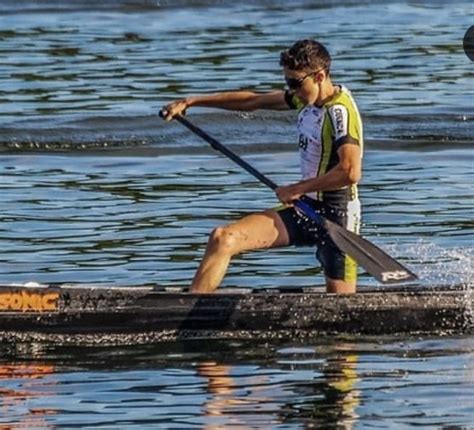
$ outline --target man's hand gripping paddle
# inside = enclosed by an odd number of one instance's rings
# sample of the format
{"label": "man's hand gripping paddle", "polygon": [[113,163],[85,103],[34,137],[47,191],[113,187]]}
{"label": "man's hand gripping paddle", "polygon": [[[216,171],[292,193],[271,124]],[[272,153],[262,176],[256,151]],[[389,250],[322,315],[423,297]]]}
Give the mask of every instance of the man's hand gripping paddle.
{"label": "man's hand gripping paddle", "polygon": [[[362,237],[323,217],[300,198],[293,202],[294,206],[307,216],[313,222],[321,226],[325,229],[336,246],[351,257],[371,275],[383,284],[389,284],[413,281],[419,279],[416,275],[404,266],[375,245]],[[180,115],[173,117],[184,126],[210,144],[212,148],[220,152],[233,161],[264,184],[274,190],[278,187],[276,184],[218,141]],[[163,119],[164,114],[160,111],[160,115]]]}

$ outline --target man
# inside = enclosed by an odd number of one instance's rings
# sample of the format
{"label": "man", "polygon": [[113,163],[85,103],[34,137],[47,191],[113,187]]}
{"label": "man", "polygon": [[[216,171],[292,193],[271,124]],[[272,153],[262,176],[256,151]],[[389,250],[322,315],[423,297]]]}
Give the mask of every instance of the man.
{"label": "man", "polygon": [[277,188],[276,195],[285,207],[252,214],[234,223],[215,229],[211,234],[204,257],[193,279],[190,292],[207,293],[214,291],[222,281],[232,256],[245,251],[294,245],[299,246],[317,246],[316,255],[324,270],[326,281],[327,293],[354,293],[356,289],[357,266],[353,260],[337,248],[322,229],[309,221],[292,206],[293,201],[303,196],[309,204],[324,216],[358,234],[360,215],[360,205],[357,192],[357,184],[361,176],[361,162],[363,146],[362,123],[355,103],[346,87],[332,84],[330,76],[330,55],[323,45],[313,40],[299,40],[290,49],[281,53],[280,64],[289,90],[261,94],[247,91],[238,91],[218,93],[212,95],[191,97],[173,102],[164,108],[165,119],[170,120],[190,107],[197,106],[248,111],[259,109],[273,109],[277,110],[298,109],[298,138],[302,178],[301,182]]}

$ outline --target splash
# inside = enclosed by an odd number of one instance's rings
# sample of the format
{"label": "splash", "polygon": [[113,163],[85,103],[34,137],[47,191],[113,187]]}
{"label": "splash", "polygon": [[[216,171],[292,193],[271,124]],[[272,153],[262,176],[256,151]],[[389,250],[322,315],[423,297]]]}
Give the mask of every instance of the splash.
{"label": "splash", "polygon": [[474,281],[474,247],[452,248],[443,248],[431,242],[421,239],[409,246],[405,245],[389,245],[384,247],[389,254],[403,256],[406,264],[418,275],[422,284],[431,286],[438,285],[452,286],[461,284],[470,289]]}
{"label": "splash", "polygon": [[403,250],[400,245],[394,245],[387,247],[387,251],[393,255],[402,255],[406,258],[406,262],[411,269],[418,275],[422,284],[428,287],[445,286],[461,286],[465,291],[465,300],[466,306],[465,310],[466,324],[472,327],[474,323],[473,295],[474,275],[474,247],[452,248],[443,248],[431,242],[421,239],[409,247],[403,245]]}

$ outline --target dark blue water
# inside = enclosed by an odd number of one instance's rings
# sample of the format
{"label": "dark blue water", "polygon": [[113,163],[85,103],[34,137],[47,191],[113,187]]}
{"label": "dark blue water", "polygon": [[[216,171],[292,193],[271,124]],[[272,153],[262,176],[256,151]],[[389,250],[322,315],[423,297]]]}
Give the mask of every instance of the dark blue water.
{"label": "dark blue water", "polygon": [[[351,88],[363,114],[367,143],[361,187],[364,235],[419,273],[422,285],[472,283],[473,239],[473,66],[462,50],[462,37],[474,18],[472,2],[322,1],[171,1],[127,0],[19,1],[2,0],[0,12],[0,283],[55,282],[136,285],[147,283],[187,286],[202,254],[210,229],[252,212],[277,205],[273,194],[176,123],[164,123],[156,115],[162,105],[186,95],[245,88],[261,91],[283,88],[278,52],[302,37],[319,38],[332,52],[334,80]],[[66,348],[36,344],[0,347],[0,428],[87,428],[95,429],[152,428],[471,428],[474,421],[473,337],[459,338],[323,338],[315,342],[191,342],[123,348]],[[195,108],[188,117],[224,143],[228,144],[278,183],[290,183],[299,177],[295,147],[294,113],[265,111],[238,113]],[[287,249],[236,256],[222,287],[312,286],[324,281],[311,249]],[[375,281],[361,271],[360,284],[376,286]]]}

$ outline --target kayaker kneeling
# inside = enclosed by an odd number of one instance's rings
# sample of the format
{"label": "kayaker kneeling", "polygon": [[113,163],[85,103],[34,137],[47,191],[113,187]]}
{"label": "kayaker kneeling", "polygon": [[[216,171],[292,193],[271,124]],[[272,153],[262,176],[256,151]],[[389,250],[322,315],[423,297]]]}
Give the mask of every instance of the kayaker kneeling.
{"label": "kayaker kneeling", "polygon": [[208,242],[205,254],[192,282],[190,291],[197,293],[210,293],[218,287],[224,276],[232,256],[246,251],[287,246],[317,246],[316,255],[324,270],[328,293],[352,293],[356,292],[357,266],[354,260],[337,248],[322,229],[307,221],[290,203],[304,195],[308,197],[306,201],[328,219],[358,234],[360,222],[360,203],[358,197],[357,184],[361,177],[361,163],[363,148],[362,122],[355,101],[346,86],[333,84],[330,77],[331,56],[322,44],[313,40],[299,40],[289,49],[282,52],[280,60],[288,90],[263,93],[244,91],[223,92],[205,96],[192,96],[172,103],[163,108],[165,119],[170,120],[192,106],[212,107],[231,110],[250,111],[258,109],[270,109],[279,110],[294,109],[298,111],[297,127],[302,181],[277,188],[276,194],[283,207],[249,215],[236,222],[214,229]]}

